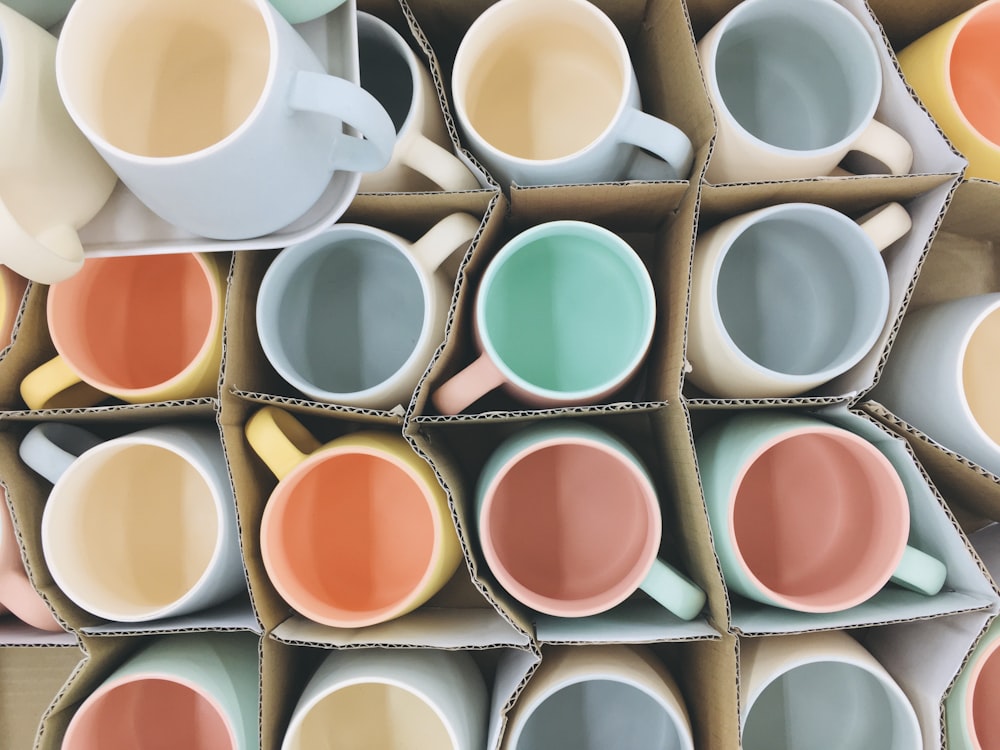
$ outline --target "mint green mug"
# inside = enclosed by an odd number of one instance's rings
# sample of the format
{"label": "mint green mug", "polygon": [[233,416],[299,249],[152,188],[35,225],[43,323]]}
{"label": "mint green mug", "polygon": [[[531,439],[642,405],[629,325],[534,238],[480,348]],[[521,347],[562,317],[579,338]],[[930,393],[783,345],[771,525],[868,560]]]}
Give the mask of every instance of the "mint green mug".
{"label": "mint green mug", "polygon": [[562,220],[543,223],[521,232],[505,244],[487,266],[479,285],[473,313],[473,328],[480,356],[437,388],[431,399],[442,414],[457,414],[500,386],[517,401],[529,406],[544,408],[598,403],[622,389],[640,369],[648,352],[655,328],[656,304],[652,281],[642,260],[622,238],[602,226],[580,221]]}

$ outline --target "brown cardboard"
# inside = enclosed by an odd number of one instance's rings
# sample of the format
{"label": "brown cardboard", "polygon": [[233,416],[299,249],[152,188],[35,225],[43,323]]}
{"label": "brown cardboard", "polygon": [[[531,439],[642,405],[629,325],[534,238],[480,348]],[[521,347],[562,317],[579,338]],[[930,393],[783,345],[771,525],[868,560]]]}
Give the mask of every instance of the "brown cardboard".
{"label": "brown cardboard", "polygon": [[83,653],[75,643],[55,647],[7,646],[0,648],[0,736],[5,747],[14,750],[28,750],[32,748],[41,723],[53,700],[77,668],[83,658]]}

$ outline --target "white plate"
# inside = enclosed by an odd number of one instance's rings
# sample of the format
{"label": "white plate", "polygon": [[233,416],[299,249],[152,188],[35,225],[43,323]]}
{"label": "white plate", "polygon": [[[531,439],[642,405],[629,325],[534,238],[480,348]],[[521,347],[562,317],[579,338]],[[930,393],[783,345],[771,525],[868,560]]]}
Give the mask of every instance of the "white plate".
{"label": "white plate", "polygon": [[[187,252],[203,252],[281,248],[316,235],[334,223],[342,216],[358,191],[361,173],[337,171],[323,194],[308,212],[293,223],[273,233],[260,237],[238,240],[214,240],[189,233],[161,219],[136,198],[134,194],[120,182],[103,208],[79,233],[87,257]],[[321,60],[326,60],[328,72],[356,83],[360,82],[355,0],[348,0],[327,15],[295,26]]]}

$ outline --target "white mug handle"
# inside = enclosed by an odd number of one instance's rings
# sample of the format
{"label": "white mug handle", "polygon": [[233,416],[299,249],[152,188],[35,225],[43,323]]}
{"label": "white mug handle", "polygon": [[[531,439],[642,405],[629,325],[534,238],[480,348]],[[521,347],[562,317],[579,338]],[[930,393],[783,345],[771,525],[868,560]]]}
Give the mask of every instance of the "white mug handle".
{"label": "white mug handle", "polygon": [[362,135],[339,134],[335,137],[330,165],[332,169],[356,172],[374,172],[382,169],[389,163],[395,143],[396,133],[392,120],[380,103],[368,92],[359,86],[342,78],[312,71],[298,71],[292,80],[288,102],[292,109],[329,115],[341,120],[356,129]]}
{"label": "white mug handle", "polygon": [[19,446],[19,455],[26,465],[54,485],[79,456],[88,450],[104,442],[101,438],[78,426],[59,423],[44,423],[36,426],[27,432]]}
{"label": "white mug handle", "polygon": [[84,261],[84,252],[77,230],[68,224],[54,224],[35,236],[26,231],[0,198],[0,262],[25,278],[44,284],[50,284],[65,280],[80,270]]}
{"label": "white mug handle", "polygon": [[688,179],[692,168],[694,152],[690,139],[677,127],[661,119],[635,108],[631,108],[624,113],[620,138],[624,142],[637,146],[656,155],[665,161],[674,170],[677,179],[683,180]]}

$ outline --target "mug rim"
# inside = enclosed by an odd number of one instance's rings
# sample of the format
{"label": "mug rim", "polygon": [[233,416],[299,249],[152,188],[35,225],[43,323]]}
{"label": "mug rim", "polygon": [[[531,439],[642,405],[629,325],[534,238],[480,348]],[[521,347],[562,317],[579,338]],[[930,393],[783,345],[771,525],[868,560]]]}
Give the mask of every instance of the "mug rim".
{"label": "mug rim", "polygon": [[[285,602],[303,616],[320,624],[343,628],[359,628],[386,622],[406,613],[426,600],[426,587],[433,578],[447,529],[442,522],[434,497],[427,484],[408,462],[400,460],[389,451],[372,446],[347,443],[354,432],[341,437],[347,439],[343,444],[335,444],[339,438],[329,442],[310,454],[279,480],[268,496],[261,519],[259,533],[261,557],[268,579]],[[308,473],[329,460],[346,456],[359,456],[375,458],[406,474],[423,499],[432,522],[433,536],[430,542],[430,554],[421,576],[404,596],[391,604],[374,610],[350,610],[336,603],[328,604],[328,608],[337,610],[340,614],[325,613],[308,604],[304,606],[299,595],[288,586],[288,580],[298,584],[298,576],[289,570],[290,575],[275,574],[276,559],[285,555],[275,550],[280,540],[274,539],[288,509],[295,500],[294,492],[298,484]],[[351,618],[340,616],[349,612],[359,615]],[[309,597],[319,600],[324,598],[310,592]],[[301,590],[310,591],[308,586],[300,586]]]}
{"label": "mug rim", "polygon": [[418,62],[413,51],[395,28],[386,21],[373,14],[360,10],[356,10],[359,40],[358,38],[359,49],[361,44],[362,27],[366,26],[369,31],[373,32],[372,37],[383,43],[400,58],[404,60],[410,75],[412,94],[407,110],[407,114],[396,133],[397,144],[400,138],[415,127],[415,122],[419,89],[422,85],[418,68]]}
{"label": "mug rim", "polygon": [[743,138],[752,142],[756,148],[773,155],[802,158],[816,157],[840,152],[855,142],[875,116],[879,103],[884,82],[882,64],[877,47],[860,21],[847,9],[837,2],[826,0],[810,3],[811,7],[821,7],[844,18],[848,24],[854,26],[860,40],[867,51],[872,70],[878,80],[877,94],[866,109],[866,114],[852,130],[839,140],[820,148],[798,149],[774,145],[760,138],[748,130],[732,114],[726,105],[719,86],[716,69],[716,59],[721,41],[731,26],[741,20],[742,15],[752,12],[754,6],[772,2],[779,3],[778,11],[793,8],[798,12],[802,7],[798,2],[784,3],[780,0],[743,0],[725,15],[711,31],[717,32],[709,45],[710,59],[706,60],[706,55],[700,54],[705,81],[709,91],[710,102],[717,118],[725,118],[727,125],[731,127]]}
{"label": "mug rim", "polygon": [[[555,220],[537,224],[519,233],[506,242],[488,264],[478,284],[472,321],[475,338],[486,357],[500,372],[506,383],[532,398],[559,404],[588,403],[620,388],[641,368],[648,355],[655,333],[657,318],[657,303],[655,290],[647,267],[636,251],[622,237],[601,225],[577,220]],[[599,244],[628,265],[643,303],[648,311],[642,330],[637,337],[639,343],[634,354],[615,376],[588,388],[575,390],[560,390],[539,386],[529,381],[509,367],[500,355],[488,333],[486,305],[495,277],[512,256],[523,251],[536,241],[551,236],[574,236],[592,238],[597,235]]]}
{"label": "mug rim", "polygon": [[964,385],[964,365],[971,340],[985,320],[992,315],[1000,313],[1000,293],[988,293],[989,300],[964,329],[961,333],[959,349],[960,356],[952,363],[952,376],[959,385],[958,394],[958,400],[968,427],[973,431],[976,440],[982,448],[996,457],[1000,457],[1000,443],[986,432],[973,412],[968,399]]}

